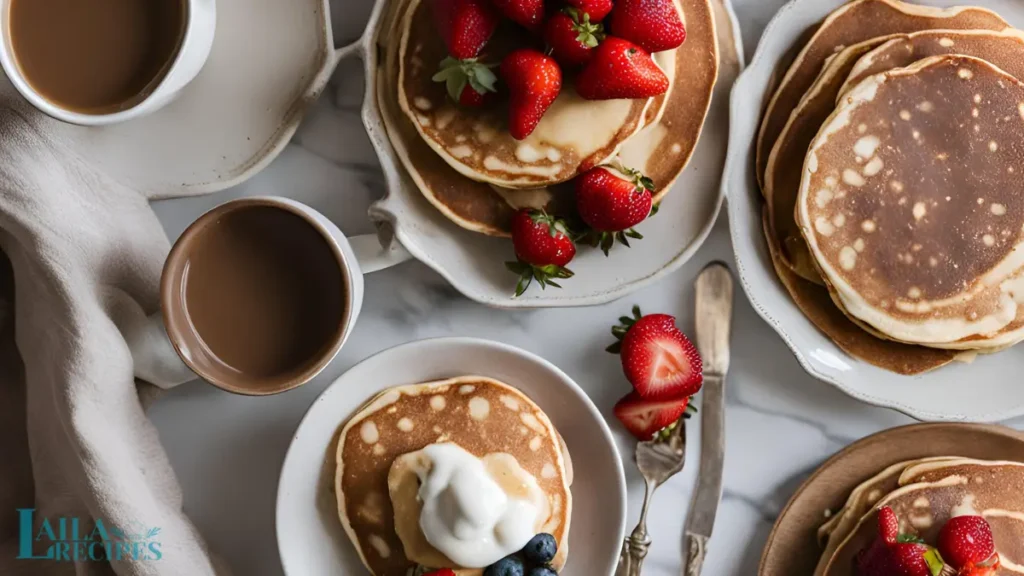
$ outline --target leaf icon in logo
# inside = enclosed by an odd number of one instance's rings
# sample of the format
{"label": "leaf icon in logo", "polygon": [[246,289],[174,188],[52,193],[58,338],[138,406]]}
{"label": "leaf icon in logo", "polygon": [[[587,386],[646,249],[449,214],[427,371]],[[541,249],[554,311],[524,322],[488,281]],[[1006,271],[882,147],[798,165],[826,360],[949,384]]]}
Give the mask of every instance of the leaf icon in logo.
{"label": "leaf icon in logo", "polygon": [[158,527],[152,527],[147,534],[146,539],[151,539],[158,535],[160,533],[161,529]]}
{"label": "leaf icon in logo", "polygon": [[115,539],[124,540],[128,540],[126,535],[119,527],[113,526],[109,530],[110,534]]}

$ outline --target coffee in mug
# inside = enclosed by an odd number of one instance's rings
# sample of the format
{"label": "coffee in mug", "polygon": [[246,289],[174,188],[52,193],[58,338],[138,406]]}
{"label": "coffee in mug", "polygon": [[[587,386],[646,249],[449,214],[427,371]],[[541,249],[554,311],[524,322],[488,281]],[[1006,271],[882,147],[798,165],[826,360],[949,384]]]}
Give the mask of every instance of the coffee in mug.
{"label": "coffee in mug", "polygon": [[52,104],[65,110],[90,115],[105,114],[131,108],[146,98],[167,73],[182,43],[188,17],[188,0],[10,0],[7,15],[9,41],[17,68],[32,89]]}

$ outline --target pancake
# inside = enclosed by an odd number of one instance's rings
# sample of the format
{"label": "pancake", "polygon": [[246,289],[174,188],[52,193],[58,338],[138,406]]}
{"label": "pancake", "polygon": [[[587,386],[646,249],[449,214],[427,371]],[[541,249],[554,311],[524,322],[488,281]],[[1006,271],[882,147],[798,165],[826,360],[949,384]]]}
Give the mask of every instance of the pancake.
{"label": "pancake", "polygon": [[[526,189],[510,189],[471,180],[447,164],[427,145],[391,95],[396,94],[399,49],[394,39],[400,37],[404,0],[399,0],[385,31],[378,41],[384,57],[378,79],[378,102],[391,143],[413,181],[430,203],[449,219],[465,229],[494,236],[509,236],[511,218],[516,208],[522,207],[543,208],[552,213],[572,217],[574,210],[572,183]],[[639,168],[655,180],[655,199],[662,200],[687,163],[695,149],[710,102],[718,71],[718,39],[710,0],[679,0],[677,5],[686,15],[688,33],[686,42],[671,53],[659,53],[654,56],[664,66],[674,65],[673,82],[660,114],[647,119],[656,122],[628,140],[620,153],[631,166]],[[732,43],[730,26],[723,26],[719,32]],[[658,107],[656,100],[649,111]]]}
{"label": "pancake", "polygon": [[[434,562],[450,562],[426,542],[418,528],[420,505],[416,497],[416,477],[409,456],[432,444],[453,443],[505,471],[517,468],[507,464],[510,459],[533,477],[547,499],[547,514],[538,520],[537,530],[552,533],[560,545],[554,565],[561,568],[567,559],[569,525],[572,502],[567,468],[559,435],[546,416],[529,398],[514,388],[489,378],[469,376],[443,381],[392,388],[375,397],[344,425],[337,444],[335,485],[341,522],[367,568],[376,576],[402,576],[417,563],[438,567]],[[456,569],[458,576],[480,576],[482,569]]]}
{"label": "pancake", "polygon": [[990,62],[1019,78],[1024,76],[1024,34],[1012,29],[1004,32],[937,30],[875,39],[844,49],[831,58],[808,93],[794,111],[772,150],[765,178],[765,194],[772,211],[773,232],[781,246],[785,261],[796,273],[805,279],[820,284],[824,284],[813,263],[793,215],[801,175],[800,171],[806,152],[821,126],[834,109],[836,99],[851,87],[851,81],[860,81],[873,74],[908,65],[927,56],[955,53],[978,57]]}
{"label": "pancake", "polygon": [[[399,51],[399,104],[427,144],[457,171],[471,179],[508,188],[530,188],[563,182],[613,157],[623,142],[642,128],[652,99],[585,100],[576,93],[569,75],[563,76],[563,88],[531,135],[521,141],[515,140],[507,130],[507,106],[457,107],[448,96],[444,85],[431,79],[448,52],[433,23],[429,2],[411,0],[406,11]],[[491,38],[479,60],[498,64],[505,55],[515,49],[537,43],[524,31],[506,21]]]}
{"label": "pancake", "polygon": [[792,63],[769,102],[759,131],[756,149],[756,171],[758,182],[763,188],[769,155],[792,112],[818,76],[826,59],[839,49],[882,36],[932,29],[979,29],[1002,30],[1010,26],[995,13],[981,8],[963,7],[940,9],[916,5],[894,0],[856,0],[842,6],[826,18]]}
{"label": "pancake", "polygon": [[857,62],[840,91],[840,95],[844,94],[867,77],[896,68],[905,67],[926,57],[947,54],[958,54],[977,57],[992,63],[1018,79],[1024,78],[1024,33],[1015,29],[1009,29],[999,32],[980,30],[936,30],[920,32],[894,38],[864,56]]}
{"label": "pancake", "polygon": [[980,514],[989,521],[1003,566],[996,574],[1002,576],[1024,574],[1024,465],[1017,463],[983,462],[964,460],[954,460],[941,464],[926,464],[909,468],[903,475],[914,482],[904,485],[881,500],[876,507],[866,514],[852,533],[837,549],[824,572],[828,576],[852,576],[853,559],[859,551],[870,544],[877,536],[877,508],[891,506],[900,520],[902,532],[914,532],[933,545],[941,529],[951,517],[964,514]]}
{"label": "pancake", "polygon": [[[904,375],[917,375],[943,366],[957,359],[957,354],[951,351],[916,346],[880,339],[865,331],[846,316],[834,303],[829,292],[826,288],[807,281],[795,274],[783,261],[774,243],[769,242],[768,247],[776,273],[797,306],[809,320],[841,349],[851,356],[889,371]],[[763,223],[766,235],[769,235],[768,213],[766,209],[763,214]]]}
{"label": "pancake", "polygon": [[1024,157],[1019,135],[1024,116],[1024,84],[982,60],[960,56],[936,56],[906,68],[871,77],[853,89],[822,128],[807,156],[798,204],[799,225],[837,303],[854,318],[894,340],[950,349],[996,348],[1012,344],[1024,337],[1024,280],[1019,275],[1024,267],[1024,251],[1016,250],[1024,222],[1024,183],[1013,173]]}

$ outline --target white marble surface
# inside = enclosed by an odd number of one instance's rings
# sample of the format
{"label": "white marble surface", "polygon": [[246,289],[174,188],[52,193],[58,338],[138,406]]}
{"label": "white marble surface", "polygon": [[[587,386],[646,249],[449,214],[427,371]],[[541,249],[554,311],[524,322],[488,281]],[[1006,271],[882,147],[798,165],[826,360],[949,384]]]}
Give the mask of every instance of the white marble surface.
{"label": "white marble surface", "polygon": [[[279,469],[292,434],[309,403],[338,375],[369,354],[410,340],[443,335],[477,336],[506,342],[536,352],[561,367],[584,388],[613,425],[623,456],[630,461],[633,446],[610,412],[614,402],[628,390],[616,358],[602,351],[609,341],[608,327],[635,302],[646,311],[675,314],[686,331],[692,332],[693,278],[709,260],[732,260],[724,216],[707,242],[688,265],[658,284],[612,304],[594,308],[517,312],[492,310],[465,299],[425,266],[414,262],[368,276],[363,313],[353,335],[334,363],[314,383],[272,398],[245,398],[223,393],[198,381],[178,388],[159,401],[151,412],[184,489],[186,510],[215,550],[240,574],[255,576],[282,574],[274,533],[274,507]],[[804,374],[788,350],[738,292],[733,341],[734,351],[728,391],[725,490],[705,572],[707,576],[755,575],[761,551],[776,516],[800,483],[826,458],[853,440],[892,426],[909,423],[910,419],[894,412],[863,405]],[[382,194],[383,176],[357,116],[363,86],[358,62],[342,62],[331,85],[308,116],[291,146],[264,172],[238,188],[206,197],[161,202],[155,206],[172,240],[201,212],[232,197],[262,194],[286,195],[310,204],[334,220],[348,235],[372,231],[365,215],[370,202]],[[693,433],[686,471],[660,489],[649,521],[655,541],[644,574],[659,576],[680,573],[682,527],[696,475],[698,434]],[[737,0],[736,6],[749,58],[763,28],[783,0]],[[335,0],[334,23],[340,39],[355,38],[368,14],[370,0]],[[627,461],[632,526],[637,519],[644,486],[632,463]]]}

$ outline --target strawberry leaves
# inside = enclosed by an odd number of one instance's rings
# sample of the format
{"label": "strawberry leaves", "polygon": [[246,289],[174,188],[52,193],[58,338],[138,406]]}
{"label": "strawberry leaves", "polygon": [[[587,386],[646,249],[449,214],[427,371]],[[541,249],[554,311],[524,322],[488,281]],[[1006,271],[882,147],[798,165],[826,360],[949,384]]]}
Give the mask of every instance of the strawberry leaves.
{"label": "strawberry leaves", "polygon": [[537,266],[532,265],[519,261],[517,262],[505,262],[506,268],[519,276],[519,280],[516,287],[515,296],[520,297],[535,279],[543,290],[549,285],[561,289],[561,285],[552,279],[567,279],[573,277],[573,272],[563,267],[555,265]]}
{"label": "strawberry leaves", "polygon": [[490,92],[496,92],[497,75],[490,69],[497,67],[497,64],[486,64],[479,62],[477,58],[459,60],[449,56],[440,63],[440,69],[431,79],[436,82],[444,83],[448,94],[455,102],[459,102],[467,84],[479,94],[483,95]]}

